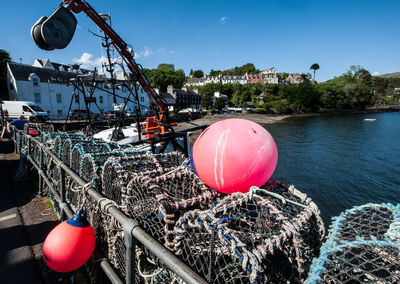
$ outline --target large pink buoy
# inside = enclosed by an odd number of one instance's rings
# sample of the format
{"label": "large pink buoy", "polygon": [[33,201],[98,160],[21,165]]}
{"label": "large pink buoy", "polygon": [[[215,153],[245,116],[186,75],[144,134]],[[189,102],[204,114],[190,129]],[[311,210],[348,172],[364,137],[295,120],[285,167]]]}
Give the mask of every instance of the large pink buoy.
{"label": "large pink buoy", "polygon": [[198,175],[203,182],[212,188],[220,192],[229,194],[237,191],[244,192],[248,192],[251,186],[261,186],[271,177],[276,167],[278,157],[277,148],[274,140],[268,131],[258,124],[248,120],[242,119],[227,119],[215,123],[205,129],[195,142],[193,148],[193,157],[194,165]]}
{"label": "large pink buoy", "polygon": [[89,258],[93,252],[95,247],[95,235],[93,229],[87,221],[86,216],[81,208],[74,217],[65,221],[58,225],[50,232],[45,241],[43,247],[43,257],[46,264],[53,270],[59,272],[69,272],[77,269],[83,265]]}

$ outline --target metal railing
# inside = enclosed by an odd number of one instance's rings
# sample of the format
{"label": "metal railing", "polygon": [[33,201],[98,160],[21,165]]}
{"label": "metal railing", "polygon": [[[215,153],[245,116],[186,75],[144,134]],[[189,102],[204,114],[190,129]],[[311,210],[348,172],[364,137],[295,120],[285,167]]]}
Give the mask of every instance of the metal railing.
{"label": "metal railing", "polygon": [[[13,127],[12,138],[15,144],[16,151],[21,152],[23,147],[27,147],[26,155],[27,159],[37,171],[39,178],[39,193],[42,194],[45,183],[53,196],[53,200],[60,210],[60,220],[72,217],[74,213],[65,197],[66,189],[66,177],[72,180],[82,187],[86,187],[85,194],[96,202],[98,206],[105,208],[105,213],[111,216],[122,226],[124,234],[124,241],[126,249],[125,262],[125,282],[121,279],[112,266],[109,259],[102,259],[99,263],[101,268],[112,283],[135,283],[136,267],[135,261],[136,248],[139,243],[162,263],[163,267],[165,267],[186,283],[207,283],[204,279],[194,272],[184,263],[140,227],[139,223],[132,219],[127,217],[115,204],[112,200],[106,198],[97,191],[95,187],[89,185],[79,176],[64,163],[49,149],[37,139],[26,133]],[[56,163],[60,179],[59,184],[55,185],[47,175],[45,170],[44,157],[45,152]],[[40,147],[40,155],[38,161],[34,159],[32,151],[36,146]]]}

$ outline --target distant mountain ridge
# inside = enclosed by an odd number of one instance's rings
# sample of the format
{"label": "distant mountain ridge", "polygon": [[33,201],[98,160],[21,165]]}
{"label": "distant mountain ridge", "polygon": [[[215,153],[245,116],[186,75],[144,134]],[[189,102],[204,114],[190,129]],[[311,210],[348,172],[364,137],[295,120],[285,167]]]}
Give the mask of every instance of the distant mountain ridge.
{"label": "distant mountain ridge", "polygon": [[376,77],[391,78],[400,78],[400,72],[393,72],[395,73],[391,73],[379,75]]}

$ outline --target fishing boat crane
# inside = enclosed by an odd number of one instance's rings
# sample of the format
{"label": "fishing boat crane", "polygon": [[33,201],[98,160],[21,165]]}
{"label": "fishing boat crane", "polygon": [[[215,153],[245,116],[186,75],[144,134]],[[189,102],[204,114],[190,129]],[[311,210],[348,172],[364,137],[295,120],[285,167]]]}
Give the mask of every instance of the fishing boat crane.
{"label": "fishing boat crane", "polygon": [[39,19],[33,26],[31,30],[31,36],[39,48],[46,50],[62,49],[66,47],[72,39],[77,25],[77,21],[73,13],[78,13],[83,12],[103,31],[105,35],[109,37],[111,43],[117,51],[132,73],[134,78],[141,86],[151,99],[153,108],[156,112],[155,116],[146,118],[145,134],[147,139],[153,139],[158,136],[174,132],[172,128],[177,123],[169,123],[168,108],[162,98],[157,94],[144,74],[140,65],[138,65],[134,59],[133,50],[112,28],[99,13],[97,13],[87,1],[81,0],[64,0],[53,14],[48,18],[44,16]]}

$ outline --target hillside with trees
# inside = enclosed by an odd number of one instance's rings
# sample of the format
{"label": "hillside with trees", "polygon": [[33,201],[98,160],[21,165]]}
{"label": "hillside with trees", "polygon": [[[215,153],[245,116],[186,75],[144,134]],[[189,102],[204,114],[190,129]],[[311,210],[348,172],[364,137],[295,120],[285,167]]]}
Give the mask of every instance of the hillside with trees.
{"label": "hillside with trees", "polygon": [[[198,87],[199,92],[203,97],[203,106],[207,108],[213,108],[212,99],[214,92],[218,91],[228,96],[231,106],[240,107],[247,107],[249,103],[256,108],[256,111],[265,112],[285,113],[294,112],[306,112],[324,110],[360,110],[370,105],[379,104],[391,104],[399,102],[400,96],[395,93],[390,81],[384,78],[380,77],[371,76],[370,72],[359,66],[350,66],[349,70],[342,75],[322,83],[314,84],[311,76],[306,76],[307,80],[299,84],[262,84],[258,83],[254,84],[229,84],[213,83]],[[317,66],[314,66],[313,70],[318,70]]]}
{"label": "hillside with trees", "polygon": [[260,73],[260,70],[256,69],[255,65],[252,63],[248,63],[241,66],[237,66],[233,68],[226,70],[223,71],[219,70],[213,70],[212,68],[209,75],[212,76],[224,75],[235,76],[242,76],[246,74],[246,73],[251,74],[256,74]]}

